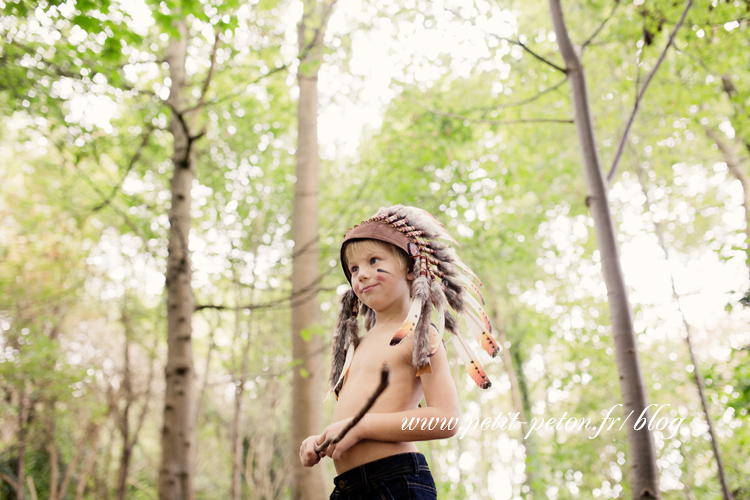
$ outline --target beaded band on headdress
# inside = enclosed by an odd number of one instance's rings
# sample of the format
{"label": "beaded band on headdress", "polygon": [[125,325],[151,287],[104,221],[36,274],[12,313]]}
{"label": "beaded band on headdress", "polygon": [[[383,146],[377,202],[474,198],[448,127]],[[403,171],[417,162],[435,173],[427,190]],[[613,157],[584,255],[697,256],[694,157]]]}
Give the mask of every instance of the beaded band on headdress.
{"label": "beaded band on headdress", "polygon": [[[391,340],[391,345],[396,345],[409,335],[413,335],[415,344],[412,356],[412,364],[417,370],[417,376],[431,371],[429,359],[438,348],[445,328],[451,333],[457,350],[472,380],[483,389],[489,388],[491,384],[478,359],[460,334],[456,317],[448,311],[448,307],[465,320],[470,334],[477,335],[481,346],[494,358],[500,350],[491,333],[492,327],[487,315],[479,303],[484,304],[484,299],[477,285],[483,286],[474,272],[460,260],[451,246],[438,238],[459,245],[433,215],[420,208],[397,205],[389,208],[381,208],[376,215],[349,229],[344,238],[341,249],[341,260],[347,280],[351,283],[351,275],[345,263],[344,255],[347,244],[353,240],[370,239],[387,242],[405,251],[413,261],[412,303],[406,319]],[[361,308],[365,319],[365,327],[368,331],[375,323],[374,311],[360,302],[350,288],[342,297],[333,343],[332,368],[329,386],[338,395],[359,341],[357,316]],[[430,334],[431,317],[433,305],[437,311],[437,336]],[[465,291],[470,289],[476,297]]]}

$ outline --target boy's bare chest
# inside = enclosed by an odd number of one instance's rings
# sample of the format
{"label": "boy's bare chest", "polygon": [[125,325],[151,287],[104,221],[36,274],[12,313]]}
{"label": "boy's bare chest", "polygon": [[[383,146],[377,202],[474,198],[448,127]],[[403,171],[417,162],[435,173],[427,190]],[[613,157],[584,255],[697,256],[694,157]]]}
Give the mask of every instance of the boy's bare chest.
{"label": "boy's bare chest", "polygon": [[383,363],[387,363],[393,372],[412,371],[414,370],[411,364],[413,341],[409,338],[394,346],[390,346],[390,334],[367,334],[360,342],[354,354],[351,367],[351,375],[370,373],[380,373]]}

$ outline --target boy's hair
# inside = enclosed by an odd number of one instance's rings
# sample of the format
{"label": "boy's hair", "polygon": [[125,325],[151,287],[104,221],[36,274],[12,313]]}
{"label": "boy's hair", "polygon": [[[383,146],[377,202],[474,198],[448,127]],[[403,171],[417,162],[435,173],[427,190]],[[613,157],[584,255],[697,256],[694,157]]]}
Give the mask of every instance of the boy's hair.
{"label": "boy's hair", "polygon": [[402,250],[392,244],[372,239],[353,240],[344,248],[343,263],[344,267],[348,268],[348,263],[349,259],[358,254],[372,252],[386,247],[394,256],[397,260],[401,271],[407,270],[406,275],[410,269],[410,264],[408,255]]}

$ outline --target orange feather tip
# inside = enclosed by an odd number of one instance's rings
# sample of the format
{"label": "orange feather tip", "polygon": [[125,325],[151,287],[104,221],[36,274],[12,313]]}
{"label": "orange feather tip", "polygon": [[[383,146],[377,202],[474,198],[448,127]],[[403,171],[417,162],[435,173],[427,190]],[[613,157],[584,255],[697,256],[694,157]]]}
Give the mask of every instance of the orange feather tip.
{"label": "orange feather tip", "polygon": [[418,377],[424,374],[428,374],[432,373],[432,370],[431,365],[428,361],[428,363],[418,369],[416,375]]}
{"label": "orange feather tip", "polygon": [[412,321],[405,321],[402,325],[392,338],[390,342],[391,346],[399,344],[402,340],[414,330],[416,323]]}
{"label": "orange feather tip", "polygon": [[488,332],[483,332],[479,337],[480,344],[485,351],[492,357],[496,357],[500,350],[499,346],[495,340]]}
{"label": "orange feather tip", "polygon": [[479,387],[483,389],[487,389],[491,387],[491,383],[484,370],[478,365],[472,361],[466,365],[467,371],[470,377]]}

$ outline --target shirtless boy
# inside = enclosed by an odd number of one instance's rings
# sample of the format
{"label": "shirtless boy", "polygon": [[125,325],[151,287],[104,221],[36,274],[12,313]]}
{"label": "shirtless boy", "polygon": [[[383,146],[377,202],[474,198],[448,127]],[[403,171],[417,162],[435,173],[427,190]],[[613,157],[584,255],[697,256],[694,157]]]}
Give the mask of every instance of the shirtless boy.
{"label": "shirtless boy", "polygon": [[[443,237],[447,235],[437,221],[428,213],[412,207],[394,206],[348,231],[342,246],[342,266],[353,288],[344,296],[335,338],[331,385],[339,397],[332,422],[321,434],[307,437],[300,446],[300,458],[304,466],[312,467],[325,456],[332,457],[338,475],[334,480],[332,499],[404,498],[435,499],[437,491],[424,455],[418,453],[414,441],[449,438],[457,432],[457,426],[439,425],[428,428],[401,429],[403,422],[413,418],[448,422],[459,417],[457,392],[449,370],[445,347],[430,317],[431,303],[436,303],[440,326],[455,331],[455,320],[441,307],[452,301],[443,296],[433,296],[437,289],[432,283],[441,271],[427,264],[430,248],[446,249],[446,244],[428,241],[429,236]],[[315,452],[316,446],[339,433],[364,405],[379,383],[383,362],[390,366],[390,383],[368,413],[336,444],[332,444],[319,454]],[[367,333],[358,337],[356,322],[360,308],[364,311]],[[484,388],[489,384],[480,365],[471,378],[483,377]],[[455,301],[455,295],[444,288],[440,289]],[[412,317],[415,310],[423,314],[416,320]],[[448,278],[448,288],[457,281]],[[423,396],[426,405],[417,407]]]}

